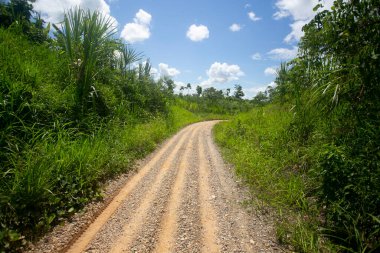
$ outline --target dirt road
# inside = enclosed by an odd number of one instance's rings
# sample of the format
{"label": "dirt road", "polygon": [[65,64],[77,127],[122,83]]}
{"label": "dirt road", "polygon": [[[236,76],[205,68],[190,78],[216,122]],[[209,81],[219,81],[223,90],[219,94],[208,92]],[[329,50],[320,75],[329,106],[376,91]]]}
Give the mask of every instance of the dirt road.
{"label": "dirt road", "polygon": [[244,199],[245,192],[238,185],[231,169],[225,165],[212,139],[212,127],[218,122],[213,121],[194,124],[185,128],[165,143],[143,163],[138,172],[129,178],[127,182],[120,191],[78,238],[68,247],[66,247],[65,252],[214,252],[276,252],[281,250],[276,246],[272,228],[255,213],[249,214],[241,203]]}

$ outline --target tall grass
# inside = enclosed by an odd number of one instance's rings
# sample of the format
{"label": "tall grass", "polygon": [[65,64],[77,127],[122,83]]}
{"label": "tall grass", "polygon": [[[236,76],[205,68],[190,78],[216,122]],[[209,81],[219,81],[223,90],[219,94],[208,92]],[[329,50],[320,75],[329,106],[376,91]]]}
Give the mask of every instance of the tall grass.
{"label": "tall grass", "polygon": [[[280,242],[290,244],[293,249],[300,252],[318,252],[332,249],[324,241],[318,228],[318,221],[319,213],[315,203],[315,198],[311,193],[315,186],[312,176],[308,172],[312,157],[309,150],[299,145],[298,140],[292,138],[292,133],[288,127],[293,120],[293,113],[288,106],[269,105],[263,108],[257,108],[247,113],[239,114],[230,121],[219,124],[215,127],[215,137],[217,142],[222,148],[223,153],[227,160],[236,166],[236,172],[250,188],[254,196],[251,204],[265,213],[270,209],[274,209],[277,221],[277,234]],[[313,141],[318,142],[317,136]]]}
{"label": "tall grass", "polygon": [[[279,241],[291,245],[292,249],[299,252],[376,252],[380,246],[377,239],[380,232],[376,209],[373,204],[379,199],[376,173],[370,169],[377,159],[369,160],[361,154],[363,151],[357,152],[358,156],[354,156],[348,152],[352,147],[332,145],[329,136],[328,126],[325,121],[316,119],[317,114],[313,108],[305,108],[301,116],[288,105],[281,106],[275,104],[255,109],[248,113],[239,114],[230,121],[222,123],[216,126],[215,131],[216,140],[223,148],[224,155],[231,163],[235,165],[237,174],[249,185],[253,193],[258,198],[253,198],[251,204],[264,211],[268,208],[273,208],[276,214],[277,222],[277,234]],[[376,136],[370,135],[364,145],[372,147],[372,141]],[[367,152],[366,156],[370,157],[371,153]]]}
{"label": "tall grass", "polygon": [[171,111],[171,119],[157,118],[146,123],[121,126],[117,123],[109,123],[90,135],[74,133],[63,128],[45,132],[34,146],[30,146],[21,153],[16,152],[12,153],[12,164],[6,171],[2,170],[0,180],[0,221],[3,226],[0,233],[1,244],[0,249],[7,250],[22,246],[24,236],[30,239],[45,231],[64,218],[79,210],[90,201],[101,198],[101,182],[105,179],[119,173],[128,171],[135,160],[142,157],[152,151],[157,144],[184,125],[201,120],[197,116],[183,109],[174,107]]}

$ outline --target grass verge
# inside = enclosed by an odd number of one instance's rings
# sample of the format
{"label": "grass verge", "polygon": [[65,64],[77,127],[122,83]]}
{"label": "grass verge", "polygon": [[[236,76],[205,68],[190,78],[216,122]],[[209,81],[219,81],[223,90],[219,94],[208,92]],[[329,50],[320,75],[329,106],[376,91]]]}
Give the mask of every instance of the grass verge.
{"label": "grass verge", "polygon": [[55,131],[47,131],[41,132],[36,143],[29,148],[24,148],[22,153],[15,152],[11,161],[12,165],[8,171],[2,173],[0,180],[0,206],[1,210],[0,219],[1,224],[0,233],[0,252],[18,251],[27,241],[36,239],[52,227],[82,208],[91,201],[102,198],[100,193],[101,183],[106,179],[129,170],[136,159],[143,157],[155,149],[158,144],[184,126],[201,120],[203,118],[177,106],[171,106],[168,117],[158,117],[147,122],[130,125],[122,125],[111,121],[93,133],[88,135],[78,133],[65,128],[57,123]]}
{"label": "grass verge", "polygon": [[315,198],[312,193],[315,186],[312,174],[308,172],[313,147],[305,148],[299,145],[296,141],[292,141],[290,135],[287,130],[292,120],[293,115],[288,108],[272,105],[262,108],[258,108],[246,113],[240,114],[229,121],[218,124],[214,130],[216,142],[222,147],[223,154],[227,161],[235,165],[237,175],[246,183],[257,198],[252,204],[262,211],[275,210],[277,225],[277,237],[280,242],[288,245],[297,252],[329,252],[334,250],[323,238],[323,232],[319,228],[319,219],[321,215],[315,203]]}

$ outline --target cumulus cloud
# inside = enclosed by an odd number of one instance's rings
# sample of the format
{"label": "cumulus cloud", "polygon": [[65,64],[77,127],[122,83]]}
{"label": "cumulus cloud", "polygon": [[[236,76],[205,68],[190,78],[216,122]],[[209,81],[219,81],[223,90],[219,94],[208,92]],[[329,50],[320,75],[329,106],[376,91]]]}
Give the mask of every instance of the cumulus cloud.
{"label": "cumulus cloud", "polygon": [[302,21],[304,20],[301,20],[297,21],[293,22],[295,23],[290,24],[290,26],[292,30],[284,39],[285,42],[287,43],[296,42],[300,40],[300,39],[304,34],[303,30],[302,32],[302,27],[307,24],[310,20]]}
{"label": "cumulus cloud", "polygon": [[169,65],[164,63],[160,63],[159,66],[159,72],[161,76],[161,77],[166,76],[170,77],[174,77],[180,74],[180,71],[175,68],[171,67],[169,67]]}
{"label": "cumulus cloud", "polygon": [[205,86],[206,85],[211,85],[221,83],[225,83],[231,81],[238,80],[239,78],[240,77],[244,75],[244,72],[242,71],[238,65],[232,65],[225,63],[214,62],[207,71],[206,74],[207,72],[208,79],[202,82],[201,85]]}
{"label": "cumulus cloud", "polygon": [[261,18],[256,16],[256,14],[252,11],[248,13],[248,17],[253,21],[257,21],[261,19]]}
{"label": "cumulus cloud", "polygon": [[127,41],[127,42],[132,43],[143,41],[149,38],[151,34],[150,31],[150,24],[152,17],[149,13],[141,9],[136,13],[136,14],[134,19],[132,23],[127,23],[124,27],[121,33],[121,38],[122,38]]}
{"label": "cumulus cloud", "polygon": [[277,74],[276,67],[269,67],[264,70],[264,74],[268,76],[271,75],[275,75]]}
{"label": "cumulus cloud", "polygon": [[250,57],[254,60],[261,60],[262,58],[260,53],[256,53],[254,54]]}
{"label": "cumulus cloud", "polygon": [[156,78],[158,78],[158,76],[159,72],[157,68],[151,67],[150,74],[152,75]]}
{"label": "cumulus cloud", "polygon": [[[273,14],[274,19],[278,20],[287,17],[292,17],[293,22],[290,26],[292,31],[286,36],[284,40],[286,43],[297,42],[303,36],[302,27],[309,22],[315,15],[317,13],[312,10],[319,2],[318,0],[277,0],[276,4],[277,12]],[[334,0],[326,0],[322,1],[323,6],[324,4],[323,10],[331,8],[333,4]]]}
{"label": "cumulus cloud", "polygon": [[194,24],[190,26],[186,34],[189,39],[193,41],[201,41],[205,39],[209,38],[209,31],[207,27],[208,26],[200,25],[198,26]]}
{"label": "cumulus cloud", "polygon": [[228,28],[233,32],[237,32],[241,30],[242,28],[239,24],[233,23],[235,24],[233,24]]}
{"label": "cumulus cloud", "polygon": [[134,20],[135,23],[138,23],[144,25],[149,25],[151,21],[152,17],[149,13],[141,9],[139,9],[139,10],[136,14],[136,16]]}
{"label": "cumulus cloud", "polygon": [[272,50],[267,53],[270,57],[271,58],[275,60],[289,60],[295,58],[297,55],[298,49],[299,48],[295,46],[291,49],[285,48],[277,48]]}
{"label": "cumulus cloud", "polygon": [[255,87],[247,88],[243,89],[243,91],[245,94],[247,98],[252,98],[256,96],[259,92],[265,92],[267,86],[258,86],[260,87]]}
{"label": "cumulus cloud", "polygon": [[281,19],[290,16],[295,20],[304,20],[311,19],[315,14],[313,11],[313,7],[317,5],[318,4],[318,0],[278,0],[275,5],[278,10],[273,16],[276,19]]}
{"label": "cumulus cloud", "polygon": [[273,81],[266,85],[257,86],[248,88],[244,88],[243,90],[246,96],[246,97],[250,99],[254,97],[260,92],[264,92],[270,87],[274,88],[275,86],[276,88],[276,83]]}
{"label": "cumulus cloud", "polygon": [[45,21],[53,23],[58,23],[62,21],[66,10],[76,7],[79,7],[83,9],[87,9],[91,11],[95,11],[96,10],[103,14],[111,19],[115,28],[117,27],[117,22],[115,18],[110,15],[110,7],[105,0],[37,0],[36,2],[32,3],[34,10],[41,13],[41,16]]}

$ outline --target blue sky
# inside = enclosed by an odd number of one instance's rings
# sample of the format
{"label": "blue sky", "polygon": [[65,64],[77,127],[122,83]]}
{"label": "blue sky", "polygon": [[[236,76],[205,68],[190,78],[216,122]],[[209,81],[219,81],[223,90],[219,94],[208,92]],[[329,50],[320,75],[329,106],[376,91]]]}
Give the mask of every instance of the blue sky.
{"label": "blue sky", "polygon": [[[197,84],[206,87],[214,86],[218,89],[232,88],[236,84],[242,85],[247,98],[251,98],[259,91],[263,91],[268,85],[272,85],[275,78],[275,70],[281,62],[291,59],[296,55],[298,42],[302,34],[301,27],[311,19],[315,14],[312,9],[318,2],[318,0],[205,0],[201,1],[167,0],[37,0],[34,4],[34,8],[41,13],[45,20],[55,23],[61,21],[65,9],[76,6],[93,10],[98,10],[112,18],[117,26],[117,36],[133,46],[136,50],[143,53],[145,57],[150,59],[152,66],[152,72],[156,78],[165,75],[171,76],[179,86],[191,83],[194,88]],[[332,5],[332,0],[325,0],[324,4],[327,9]]]}

